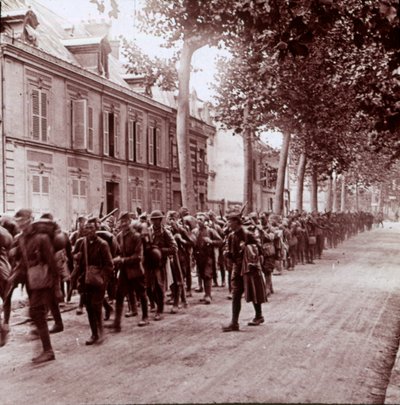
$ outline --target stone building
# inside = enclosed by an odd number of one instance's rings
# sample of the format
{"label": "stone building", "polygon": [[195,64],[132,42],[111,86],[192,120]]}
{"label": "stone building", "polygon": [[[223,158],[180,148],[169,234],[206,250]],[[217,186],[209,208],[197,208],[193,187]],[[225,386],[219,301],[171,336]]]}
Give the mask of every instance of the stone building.
{"label": "stone building", "polygon": [[[218,213],[219,208],[225,210],[234,206],[241,206],[244,202],[244,176],[245,174],[244,165],[243,137],[239,135],[224,129],[217,125],[215,134],[208,137],[208,159],[209,167],[208,190],[208,206]],[[279,153],[260,140],[254,141],[253,156],[253,190],[254,208],[259,211],[272,211],[273,201],[276,185],[277,171],[279,160]]]}
{"label": "stone building", "polygon": [[[79,214],[99,214],[100,205],[104,206],[104,214],[116,208],[133,211],[138,207],[146,210],[178,208],[180,204],[180,188],[176,149],[176,109],[170,105],[133,91],[118,60],[118,42],[108,40],[108,27],[106,23],[91,22],[73,26],[33,0],[2,0],[0,58],[1,102],[1,159],[0,178],[2,193],[0,197],[1,211],[11,213],[22,207],[32,207],[36,216],[48,210],[54,213],[64,227],[71,227]],[[197,190],[198,208],[202,209],[207,195],[206,140],[215,128],[203,119],[207,114],[193,105],[190,121],[190,137],[193,155],[192,159]]]}

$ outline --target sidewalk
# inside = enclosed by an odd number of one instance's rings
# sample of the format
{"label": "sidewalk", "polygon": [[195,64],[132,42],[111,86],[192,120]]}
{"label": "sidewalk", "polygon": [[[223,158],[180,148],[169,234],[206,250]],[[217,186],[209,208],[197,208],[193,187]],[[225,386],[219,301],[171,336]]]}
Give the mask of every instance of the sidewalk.
{"label": "sidewalk", "polygon": [[[399,347],[394,365],[392,370],[390,379],[389,384],[387,388],[385,399],[385,404],[400,404],[400,347]],[[399,337],[399,344],[400,342],[400,335]]]}

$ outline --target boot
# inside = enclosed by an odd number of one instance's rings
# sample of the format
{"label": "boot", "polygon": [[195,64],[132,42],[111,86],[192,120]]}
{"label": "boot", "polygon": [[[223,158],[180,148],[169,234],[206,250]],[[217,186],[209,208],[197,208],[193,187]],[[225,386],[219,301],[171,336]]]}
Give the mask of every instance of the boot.
{"label": "boot", "polygon": [[32,362],[36,364],[38,364],[53,360],[55,360],[55,356],[53,350],[49,349],[51,350],[44,351],[39,355],[33,358],[32,357]]}

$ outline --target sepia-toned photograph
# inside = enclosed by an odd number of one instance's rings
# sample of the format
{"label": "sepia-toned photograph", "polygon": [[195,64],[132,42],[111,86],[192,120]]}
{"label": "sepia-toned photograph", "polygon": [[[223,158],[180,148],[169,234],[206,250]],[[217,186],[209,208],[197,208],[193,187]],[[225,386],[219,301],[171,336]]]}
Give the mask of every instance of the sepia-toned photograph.
{"label": "sepia-toned photograph", "polygon": [[400,0],[0,0],[0,405],[145,404],[400,404]]}

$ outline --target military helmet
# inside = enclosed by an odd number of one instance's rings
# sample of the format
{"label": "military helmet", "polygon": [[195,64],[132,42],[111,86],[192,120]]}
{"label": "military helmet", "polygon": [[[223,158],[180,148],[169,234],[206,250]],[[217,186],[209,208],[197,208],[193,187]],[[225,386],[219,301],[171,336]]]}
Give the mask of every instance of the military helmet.
{"label": "military helmet", "polygon": [[164,218],[164,217],[163,213],[159,210],[155,210],[153,211],[152,211],[150,215],[150,219],[155,219]]}

